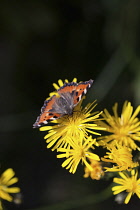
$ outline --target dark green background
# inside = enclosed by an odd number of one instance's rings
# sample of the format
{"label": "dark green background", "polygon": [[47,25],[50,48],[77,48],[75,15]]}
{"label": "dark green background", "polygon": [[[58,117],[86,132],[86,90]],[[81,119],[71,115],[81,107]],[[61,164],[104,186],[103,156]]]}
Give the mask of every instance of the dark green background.
{"label": "dark green background", "polygon": [[[32,125],[40,113],[40,109],[45,99],[53,89],[52,84],[60,78],[64,80],[66,78],[70,81],[75,77],[80,81],[85,81],[91,79],[95,81],[87,96],[86,102],[91,102],[97,98],[98,104],[96,111],[105,108],[110,109],[115,102],[119,102],[120,108],[125,100],[130,100],[135,108],[140,103],[140,37],[140,0],[134,0],[55,0],[49,1],[37,0],[31,1],[5,1],[0,3],[0,93],[0,109],[1,113],[0,118],[0,153],[1,173],[8,168],[12,167],[19,178],[18,186],[21,186],[22,200],[22,205],[9,204],[8,202],[4,202],[6,209],[40,209],[56,203],[81,199],[93,193],[99,192],[107,187],[111,181],[95,181],[83,178],[83,168],[80,166],[74,176],[61,167],[62,160],[56,159],[56,153],[46,149],[46,144],[44,138],[45,132],[39,132],[38,129],[32,129]],[[107,208],[110,209],[137,209],[140,202],[137,197],[133,197],[128,205],[119,205],[114,202],[114,197],[97,204],[86,204],[81,207],[77,207],[72,209],[90,210]]]}

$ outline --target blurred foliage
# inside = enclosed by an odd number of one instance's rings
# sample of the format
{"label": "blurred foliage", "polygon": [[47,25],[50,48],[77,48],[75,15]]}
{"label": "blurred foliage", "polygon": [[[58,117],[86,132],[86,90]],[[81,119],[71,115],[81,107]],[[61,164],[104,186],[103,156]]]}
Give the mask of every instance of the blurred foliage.
{"label": "blurred foliage", "polygon": [[[80,81],[85,81],[91,79],[95,80],[93,87],[87,96],[86,101],[94,101],[96,98],[99,104],[96,110],[101,110],[106,107],[110,109],[115,102],[119,102],[122,106],[124,100],[130,100],[135,107],[140,103],[140,97],[139,93],[140,89],[140,53],[139,48],[140,42],[139,38],[140,34],[139,23],[140,25],[140,1],[138,0],[71,0],[45,0],[34,0],[30,1],[1,1],[0,14],[1,27],[0,34],[0,53],[1,57],[0,61],[1,77],[0,87],[1,91],[1,113],[0,118],[1,144],[0,148],[1,160],[1,172],[7,168],[12,167],[19,178],[19,185],[22,191],[22,203],[18,205],[4,202],[6,209],[39,209],[40,206],[46,206],[59,202],[63,202],[66,200],[81,199],[90,194],[99,192],[104,189],[110,184],[106,181],[93,181],[89,179],[84,179],[82,166],[75,175],[69,174],[66,170],[61,168],[61,164],[60,160],[56,160],[56,153],[46,149],[46,145],[43,139],[44,134],[31,128],[39,113],[44,100],[53,89],[52,83],[57,82],[58,78],[72,80],[75,76]],[[116,204],[113,197],[105,201],[99,202],[99,204],[87,204],[79,209],[100,209],[104,208],[115,209],[137,209],[138,200],[134,198],[127,206]]]}

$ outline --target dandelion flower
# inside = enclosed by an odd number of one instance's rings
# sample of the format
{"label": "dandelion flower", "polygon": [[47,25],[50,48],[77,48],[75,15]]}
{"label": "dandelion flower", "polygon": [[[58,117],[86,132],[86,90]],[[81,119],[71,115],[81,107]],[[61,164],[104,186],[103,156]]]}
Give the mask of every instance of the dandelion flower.
{"label": "dandelion flower", "polygon": [[67,145],[67,139],[70,137],[76,140],[77,142],[77,137],[78,139],[81,134],[83,137],[83,138],[88,136],[88,134],[101,135],[97,132],[94,131],[97,130],[102,130],[106,129],[99,126],[94,122],[97,121],[101,113],[102,112],[97,112],[91,113],[95,106],[96,106],[95,102],[91,103],[90,103],[84,108],[81,107],[82,99],[79,104],[75,107],[72,115],[66,115],[56,120],[52,121],[52,125],[50,126],[44,126],[40,128],[40,131],[48,131],[48,134],[43,138],[47,139],[46,142],[48,143],[47,148],[48,148],[52,147],[55,143],[55,146],[51,149],[54,150],[60,147],[66,147]]}
{"label": "dandelion flower", "polygon": [[126,191],[128,194],[125,199],[124,203],[127,204],[129,202],[132,195],[135,194],[140,198],[140,178],[138,179],[137,180],[138,174],[139,173],[134,170],[131,171],[131,175],[130,177],[127,173],[119,172],[119,176],[120,174],[121,178],[114,178],[113,181],[114,182],[118,184],[120,185],[118,185],[113,187],[112,190],[114,195],[121,193],[122,191]]}
{"label": "dandelion flower", "polygon": [[90,166],[91,166],[93,170],[91,170],[86,166],[84,170],[85,170],[84,178],[86,178],[90,176],[91,178],[92,179],[99,180],[104,174],[101,163],[100,161],[95,160],[91,159],[93,160],[90,159]]}
{"label": "dandelion flower", "polygon": [[131,151],[131,149],[125,146],[120,145],[117,143],[113,145],[111,145],[107,148],[111,151],[109,153],[108,151],[104,157],[103,159],[102,157],[102,161],[114,163],[113,167],[111,168],[105,167],[106,171],[116,171],[131,170],[133,168],[138,166],[140,164],[132,162],[132,156],[133,158]]}
{"label": "dandelion flower", "polygon": [[82,163],[92,171],[93,169],[88,162],[87,158],[88,158],[99,161],[100,160],[98,155],[95,154],[88,150],[90,149],[94,149],[93,145],[98,145],[96,141],[96,139],[92,139],[91,136],[86,139],[83,140],[81,135],[80,139],[76,139],[78,140],[76,141],[70,138],[69,141],[70,148],[60,148],[56,151],[63,153],[58,155],[57,154],[57,158],[65,158],[67,159],[63,162],[62,167],[66,167],[66,169],[69,169],[69,172],[74,174],[75,173],[78,166],[81,160],[82,162]]}
{"label": "dandelion flower", "polygon": [[0,199],[3,199],[9,201],[10,203],[13,199],[11,195],[8,194],[11,193],[16,193],[20,192],[20,188],[16,187],[8,187],[11,185],[16,184],[14,183],[18,182],[18,178],[13,176],[15,175],[15,172],[13,170],[13,169],[10,168],[8,169],[4,172],[2,174],[0,177]]}
{"label": "dandelion flower", "polygon": [[105,109],[103,114],[102,115],[104,118],[104,122],[101,122],[101,125],[107,129],[105,130],[111,134],[104,136],[98,139],[102,140],[99,142],[101,146],[102,145],[106,142],[112,144],[115,139],[119,144],[127,146],[132,149],[138,149],[138,147],[135,143],[135,141],[140,141],[140,122],[137,116],[139,114],[140,110],[140,106],[138,106],[136,110],[133,113],[133,108],[131,104],[131,103],[126,101],[123,106],[122,112],[120,117],[119,117],[117,112],[118,104],[116,103],[113,108],[113,112],[114,114],[113,116],[109,114],[109,112]]}

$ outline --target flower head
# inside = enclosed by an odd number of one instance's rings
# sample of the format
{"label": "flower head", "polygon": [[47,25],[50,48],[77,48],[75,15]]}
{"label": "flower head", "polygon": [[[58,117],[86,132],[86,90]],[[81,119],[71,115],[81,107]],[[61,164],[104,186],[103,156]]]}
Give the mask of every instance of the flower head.
{"label": "flower head", "polygon": [[135,141],[140,141],[140,122],[137,116],[139,114],[140,110],[140,106],[139,105],[133,114],[133,108],[131,105],[131,103],[126,101],[123,106],[122,113],[120,117],[118,115],[117,110],[118,104],[116,103],[113,108],[113,112],[114,114],[113,116],[109,114],[109,112],[105,109],[103,114],[102,115],[104,118],[104,122],[101,122],[101,125],[105,127],[107,132],[111,133],[110,134],[110,135],[103,136],[100,138],[98,139],[102,140],[98,143],[101,145],[105,144],[102,142],[106,142],[110,144],[114,143],[114,140],[120,144],[123,145],[135,150],[139,147],[135,144]]}
{"label": "flower head", "polygon": [[107,152],[105,156],[104,157],[103,159],[102,157],[102,161],[109,162],[116,164],[115,166],[114,164],[112,168],[106,167],[105,166],[106,171],[116,171],[131,170],[133,168],[138,166],[140,164],[132,162],[132,156],[133,158],[131,151],[131,149],[125,146],[120,145],[117,143],[113,145],[109,145],[108,148],[110,152]]}
{"label": "flower head", "polygon": [[126,205],[129,201],[132,195],[135,194],[140,198],[140,178],[138,179],[137,180],[138,174],[139,173],[134,170],[131,171],[131,175],[130,177],[127,173],[119,172],[119,176],[120,174],[121,178],[114,178],[113,182],[114,182],[118,184],[120,185],[118,185],[113,187],[112,190],[114,195],[115,195],[122,192],[122,191],[126,191],[128,194],[125,199],[125,203]]}
{"label": "flower head", "polygon": [[4,172],[3,173],[0,177],[0,199],[3,199],[11,202],[13,199],[11,195],[8,194],[11,193],[16,193],[20,192],[20,188],[16,187],[8,187],[11,185],[16,184],[14,183],[18,182],[18,178],[13,176],[16,174],[15,173],[13,170],[13,169],[10,168],[8,169]]}
{"label": "flower head", "polygon": [[82,135],[83,138],[88,136],[88,134],[100,135],[99,133],[94,130],[102,130],[106,129],[99,126],[94,122],[98,120],[99,116],[101,113],[97,112],[91,113],[95,106],[96,106],[95,102],[89,104],[84,108],[81,107],[82,99],[79,104],[75,107],[72,115],[66,115],[58,119],[53,121],[51,126],[45,126],[40,128],[40,131],[48,131],[48,134],[43,138],[47,139],[46,142],[48,143],[47,147],[49,148],[53,146],[55,143],[55,146],[51,149],[54,150],[61,147],[67,147],[68,143],[67,139],[70,138],[75,139],[76,142],[80,135]]}
{"label": "flower head", "polygon": [[86,165],[85,167],[85,171],[84,178],[86,178],[90,176],[91,178],[92,179],[99,180],[104,174],[102,167],[101,162],[93,159],[91,160],[90,158],[90,166],[91,166],[93,170],[90,170]]}
{"label": "flower head", "polygon": [[67,148],[61,148],[57,149],[58,152],[62,152],[62,154],[57,155],[57,158],[65,158],[67,159],[63,162],[62,167],[66,167],[66,169],[69,169],[69,172],[74,174],[75,173],[79,163],[80,163],[81,160],[86,166],[87,167],[92,171],[93,169],[88,162],[87,159],[91,159],[99,161],[100,160],[98,155],[95,154],[88,150],[90,149],[94,149],[93,145],[99,146],[97,145],[96,139],[92,139],[91,136],[87,138],[83,139],[83,137],[81,136],[79,136],[79,140],[78,138],[76,142],[75,139],[69,138],[69,145],[71,145]]}

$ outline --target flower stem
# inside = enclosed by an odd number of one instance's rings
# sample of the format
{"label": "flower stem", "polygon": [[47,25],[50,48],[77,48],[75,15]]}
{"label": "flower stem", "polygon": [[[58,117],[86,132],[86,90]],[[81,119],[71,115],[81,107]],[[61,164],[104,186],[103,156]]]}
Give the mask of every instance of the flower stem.
{"label": "flower stem", "polygon": [[77,209],[79,207],[83,207],[89,205],[96,204],[103,201],[107,199],[113,195],[111,190],[112,184],[104,190],[99,193],[95,194],[91,194],[88,196],[83,197],[85,198],[81,198],[76,200],[64,201],[63,203],[59,203],[48,206],[41,207],[39,208],[34,209],[36,210],[59,210],[57,209],[66,210]]}

